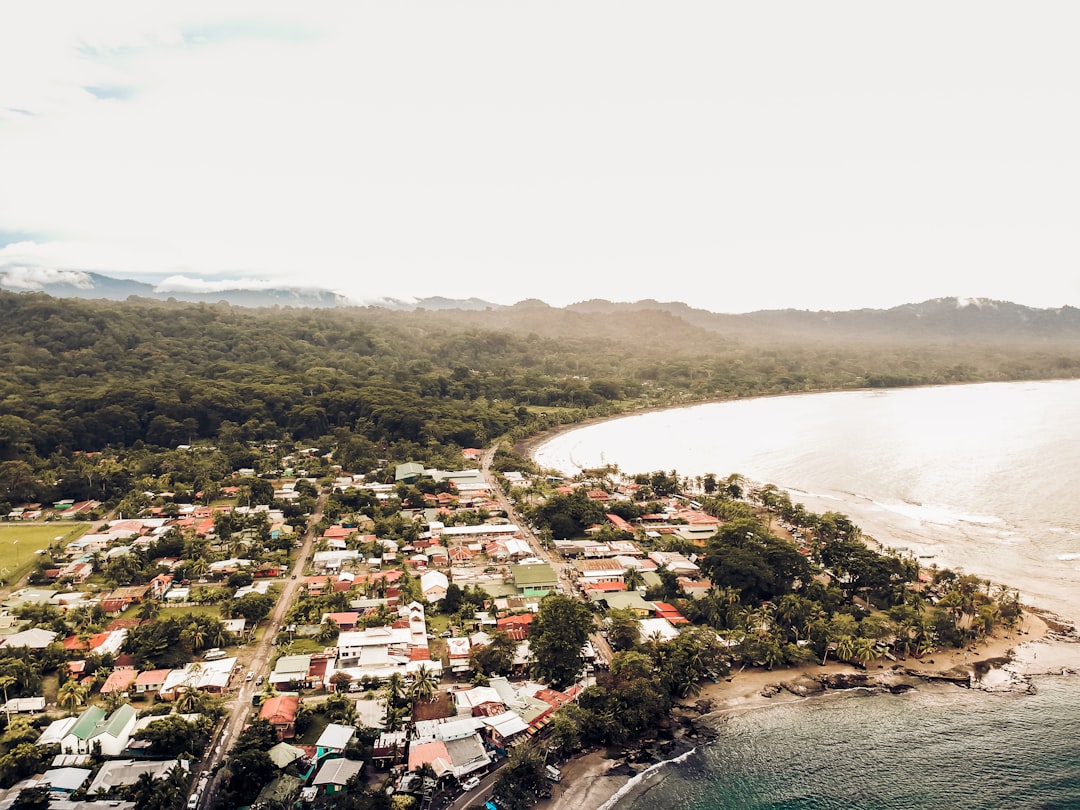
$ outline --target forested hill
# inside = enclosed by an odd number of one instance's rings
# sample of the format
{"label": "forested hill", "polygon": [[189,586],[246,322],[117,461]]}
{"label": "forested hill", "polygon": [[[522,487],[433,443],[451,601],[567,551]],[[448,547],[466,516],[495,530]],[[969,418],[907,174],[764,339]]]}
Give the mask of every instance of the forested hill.
{"label": "forested hill", "polygon": [[768,310],[738,315],[718,314],[677,302],[641,301],[625,305],[597,299],[572,305],[567,309],[583,313],[626,314],[648,311],[667,312],[701,328],[733,336],[771,335],[779,340],[808,339],[827,341],[841,340],[922,342],[955,341],[968,343],[1049,344],[1080,345],[1080,309],[1068,306],[1052,309],[1037,309],[1008,302],[983,299],[941,298],[884,310],[866,309],[848,311]]}
{"label": "forested hill", "polygon": [[169,447],[205,440],[223,443],[284,437],[337,443],[343,464],[389,457],[429,460],[456,447],[481,445],[502,434],[518,438],[545,426],[640,406],[706,399],[828,389],[1077,376],[1080,371],[1080,342],[1061,332],[1059,341],[973,342],[913,340],[900,333],[891,341],[787,339],[777,328],[729,332],[664,308],[583,312],[580,308],[555,309],[535,301],[484,310],[394,311],[382,308],[268,309],[139,300],[121,302],[53,298],[43,293],[0,293],[0,463],[19,459],[38,466],[54,453],[117,446]]}

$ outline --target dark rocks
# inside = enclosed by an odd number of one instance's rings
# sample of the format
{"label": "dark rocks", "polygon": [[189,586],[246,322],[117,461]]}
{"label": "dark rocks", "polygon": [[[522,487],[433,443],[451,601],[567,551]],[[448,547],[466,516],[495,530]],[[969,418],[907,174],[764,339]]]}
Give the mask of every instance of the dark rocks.
{"label": "dark rocks", "polygon": [[823,692],[827,687],[817,680],[805,675],[791,681],[780,682],[780,687],[794,695],[802,697]]}

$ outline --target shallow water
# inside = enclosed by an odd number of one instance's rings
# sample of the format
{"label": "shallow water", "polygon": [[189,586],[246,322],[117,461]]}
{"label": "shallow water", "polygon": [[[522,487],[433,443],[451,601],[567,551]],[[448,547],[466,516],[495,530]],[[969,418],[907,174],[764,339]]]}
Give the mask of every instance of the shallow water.
{"label": "shallow water", "polygon": [[[572,431],[542,445],[535,454],[541,464],[570,473],[612,462],[628,473],[675,469],[683,476],[739,473],[756,482],[777,484],[813,511],[842,511],[883,544],[909,551],[924,563],[958,568],[1019,589],[1025,601],[1075,622],[1080,613],[1080,387],[1078,380],[809,395],[711,404],[628,417]],[[1034,675],[1035,694],[994,694],[951,687],[928,687],[903,695],[844,693],[717,718],[720,738],[675,764],[654,769],[609,806],[634,810],[780,809],[1021,808],[1080,808],[1080,678],[1045,673],[1080,670],[1080,643],[1029,644],[1021,655]]]}
{"label": "shallow water", "polygon": [[571,431],[540,446],[534,455],[541,464],[569,473],[612,462],[628,473],[675,469],[683,476],[738,473],[756,482],[777,484],[813,511],[842,511],[883,544],[908,550],[924,563],[959,568],[1019,589],[1027,602],[1072,620],[1080,606],[1080,401],[1080,381],[1051,381],[818,394],[716,403],[631,416]]}
{"label": "shallow water", "polygon": [[930,687],[901,695],[844,693],[716,718],[719,740],[698,750],[679,764],[657,770],[614,806],[636,810],[661,807],[683,810],[793,808],[835,809],[854,808],[1080,808],[1080,691],[1073,677],[1042,677],[1036,694],[989,694],[952,687]]}

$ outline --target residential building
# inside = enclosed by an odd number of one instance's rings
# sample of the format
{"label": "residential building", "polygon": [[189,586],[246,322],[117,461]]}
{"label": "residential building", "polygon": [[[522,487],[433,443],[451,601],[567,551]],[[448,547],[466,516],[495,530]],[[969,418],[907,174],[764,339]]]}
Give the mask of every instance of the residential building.
{"label": "residential building", "polygon": [[296,715],[299,705],[299,697],[295,695],[280,695],[266,699],[260,709],[260,717],[269,721],[276,733],[279,741],[295,738],[295,727]]}
{"label": "residential building", "polygon": [[524,563],[510,567],[514,586],[523,592],[523,596],[543,596],[558,588],[558,576],[552,567],[546,563]]}

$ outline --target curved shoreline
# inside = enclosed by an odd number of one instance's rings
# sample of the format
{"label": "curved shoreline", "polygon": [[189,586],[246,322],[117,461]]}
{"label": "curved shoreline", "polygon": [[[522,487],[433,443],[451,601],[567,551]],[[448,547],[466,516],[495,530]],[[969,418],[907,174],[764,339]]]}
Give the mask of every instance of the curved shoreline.
{"label": "curved shoreline", "polygon": [[752,712],[862,690],[872,693],[895,693],[928,686],[967,688],[994,693],[1031,693],[1031,679],[1042,674],[1068,674],[1072,669],[1055,667],[1052,654],[1049,669],[1035,666],[1039,653],[1059,648],[1070,654],[1069,644],[1078,641],[1073,628],[1057,623],[1056,618],[1026,611],[1025,629],[1014,634],[998,633],[980,647],[939,652],[920,660],[911,658],[895,664],[870,664],[866,669],[851,664],[834,662],[777,670],[754,669],[741,671],[718,683],[706,683],[692,705],[677,704],[673,713],[681,720],[682,730],[673,741],[664,741],[661,747],[672,748],[643,768],[628,765],[623,759],[607,759],[603,751],[593,750],[580,755],[561,766],[564,781],[555,787],[549,807],[553,810],[609,810],[624,801],[633,800],[650,789],[651,777],[710,743],[716,734],[709,721],[733,713]]}
{"label": "curved shoreline", "polygon": [[[697,705],[708,705],[704,712],[682,705],[675,710],[701,737],[709,734],[695,725],[713,715],[766,708],[807,699],[815,695],[836,694],[838,689],[866,689],[897,692],[932,683],[950,683],[991,692],[1032,691],[1031,677],[1042,674],[1064,674],[1073,672],[1075,653],[1060,656],[1067,662],[1038,671],[1031,666],[1037,656],[1034,644],[1055,641],[1076,642],[1076,630],[1056,614],[1024,605],[1023,630],[1015,635],[1005,635],[1003,629],[979,646],[933,653],[922,660],[912,659],[893,665],[871,663],[869,671],[849,664],[834,663],[773,671],[746,670],[718,684],[705,683]],[[688,743],[702,740],[675,740],[676,755],[653,762],[640,773],[620,762],[605,759],[602,752],[591,752],[573,759],[563,768],[564,780],[553,793],[553,807],[568,810],[605,810],[648,790],[649,775],[689,754]],[[552,428],[515,444],[515,450],[535,461],[535,453],[545,444],[571,431],[608,421],[655,412],[749,399],[779,396],[801,396],[829,391],[732,398],[651,407]],[[822,686],[821,680],[831,678],[840,686]],[[870,543],[882,549],[885,544],[867,536]],[[873,391],[879,389],[839,389],[843,391]],[[1055,656],[1044,654],[1042,663]]]}

